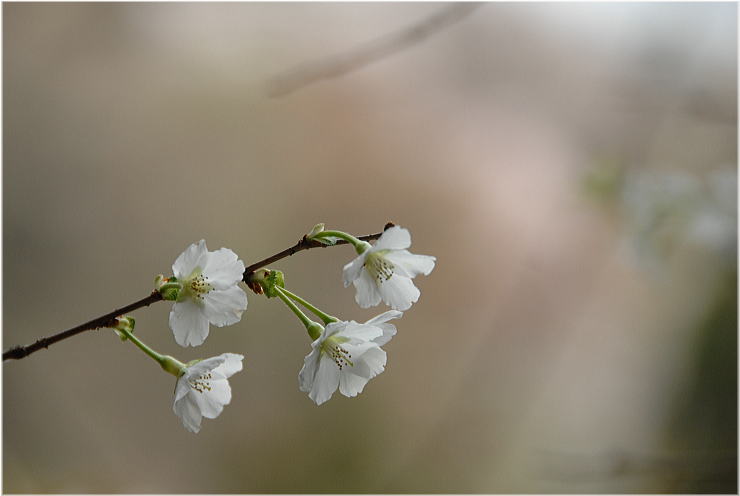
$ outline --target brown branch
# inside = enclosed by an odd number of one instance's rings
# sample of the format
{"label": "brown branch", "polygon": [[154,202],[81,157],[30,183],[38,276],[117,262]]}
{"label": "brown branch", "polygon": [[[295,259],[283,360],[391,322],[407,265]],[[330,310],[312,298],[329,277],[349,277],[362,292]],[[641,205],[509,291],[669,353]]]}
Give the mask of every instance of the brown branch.
{"label": "brown branch", "polygon": [[155,302],[163,300],[160,292],[154,291],[148,296],[138,301],[94,319],[70,329],[48,337],[42,338],[30,345],[24,346],[15,346],[4,352],[2,356],[4,361],[8,359],[21,359],[42,348],[46,348],[50,345],[88,330],[98,329],[102,327],[110,327],[115,325],[115,318],[121,315],[143,307],[148,306]]}
{"label": "brown branch", "polygon": [[[10,359],[21,359],[43,348],[47,348],[52,344],[76,335],[84,331],[98,329],[102,327],[110,327],[114,325],[116,317],[163,300],[159,292],[155,291],[144,298],[72,328],[47,337],[42,338],[29,345],[12,347],[2,354],[3,361]],[[247,282],[247,278],[253,271],[300,251],[315,248],[328,246],[318,242],[306,239],[306,235],[294,246],[247,267],[243,275],[243,280]],[[364,241],[374,240],[380,237],[383,232],[358,238]],[[386,230],[395,224],[389,223],[383,228]],[[348,243],[342,240],[337,242],[336,245]]]}
{"label": "brown branch", "polygon": [[408,48],[423,41],[444,28],[461,20],[483,4],[462,2],[450,5],[418,23],[409,26],[401,30],[373,41],[361,47],[324,59],[308,63],[288,71],[273,78],[269,85],[268,96],[273,97],[282,97],[311,84],[324,79],[335,78],[357,70],[365,66]]}

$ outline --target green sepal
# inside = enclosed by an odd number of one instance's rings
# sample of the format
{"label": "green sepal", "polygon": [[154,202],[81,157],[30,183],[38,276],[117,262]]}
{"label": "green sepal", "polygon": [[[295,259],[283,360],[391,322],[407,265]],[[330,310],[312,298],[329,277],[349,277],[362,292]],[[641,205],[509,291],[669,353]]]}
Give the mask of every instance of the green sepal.
{"label": "green sepal", "polygon": [[270,270],[266,276],[260,283],[264,289],[265,295],[269,298],[277,297],[278,293],[275,287],[277,286],[284,289],[284,275],[281,271],[275,270]]}

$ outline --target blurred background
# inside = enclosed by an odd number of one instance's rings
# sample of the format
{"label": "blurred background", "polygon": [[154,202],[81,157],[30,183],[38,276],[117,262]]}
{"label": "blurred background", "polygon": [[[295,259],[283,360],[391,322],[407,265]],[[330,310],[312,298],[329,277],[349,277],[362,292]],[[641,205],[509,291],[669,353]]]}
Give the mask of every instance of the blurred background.
{"label": "blurred background", "polygon": [[[737,492],[737,5],[730,3],[484,4],[476,8],[425,3],[7,4],[3,6],[3,286],[3,349],[66,329],[147,295],[186,245],[205,237],[211,250],[226,245],[249,264],[292,245],[317,222],[359,235],[378,232],[388,220],[411,229],[414,252],[438,257],[433,274],[415,279],[423,297],[398,322],[398,335],[386,346],[388,365],[355,399],[336,396],[319,408],[297,389],[297,375],[311,344],[299,321],[279,302],[249,293],[249,308],[239,325],[215,329],[203,347],[180,349],[167,326],[168,303],[136,311],[137,334],[155,349],[185,361],[232,351],[246,355],[245,370],[232,378],[233,402],[196,435],[186,432],[172,410],[174,379],[110,330],[88,332],[3,366],[3,490],[15,493],[256,493]],[[341,318],[365,321],[386,308],[360,309],[341,281],[341,267],[354,257],[348,246],[303,252],[272,266],[285,271],[288,287]]]}

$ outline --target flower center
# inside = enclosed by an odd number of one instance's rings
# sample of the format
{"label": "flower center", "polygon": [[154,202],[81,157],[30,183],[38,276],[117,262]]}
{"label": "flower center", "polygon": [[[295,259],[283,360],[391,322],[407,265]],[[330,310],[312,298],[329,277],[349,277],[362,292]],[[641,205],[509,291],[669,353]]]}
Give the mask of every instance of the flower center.
{"label": "flower center", "polygon": [[385,249],[368,254],[366,258],[364,266],[370,275],[376,282],[377,284],[381,284],[391,278],[394,273],[395,265],[389,261],[384,257]]}
{"label": "flower center", "polygon": [[351,354],[344,348],[341,345],[346,339],[339,338],[332,336],[324,341],[321,345],[321,352],[327,355],[336,363],[341,371],[345,365],[354,366],[351,360]]}
{"label": "flower center", "polygon": [[192,389],[200,393],[213,390],[212,388],[210,380],[212,376],[210,372],[200,376],[196,379],[192,378],[188,381]]}
{"label": "flower center", "polygon": [[202,270],[198,266],[184,282],[183,289],[181,293],[182,297],[190,297],[198,301],[202,301],[204,296],[214,289],[212,285],[209,284],[209,279],[202,274]]}

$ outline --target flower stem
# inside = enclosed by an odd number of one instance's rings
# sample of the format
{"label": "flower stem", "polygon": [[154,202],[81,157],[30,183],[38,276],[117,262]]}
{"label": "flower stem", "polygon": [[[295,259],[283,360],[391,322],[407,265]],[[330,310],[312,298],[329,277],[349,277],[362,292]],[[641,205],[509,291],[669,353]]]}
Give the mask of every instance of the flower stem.
{"label": "flower stem", "polygon": [[318,317],[326,324],[339,321],[339,319],[333,316],[327,314],[322,311],[310,303],[299,296],[284,288],[280,288],[284,293],[292,299],[301,304]]}
{"label": "flower stem", "polygon": [[161,365],[165,362],[165,357],[150,348],[141,341],[136,337],[131,332],[126,329],[116,329],[125,335],[127,339],[132,342],[145,353]]}
{"label": "flower stem", "polygon": [[322,231],[312,237],[315,238],[329,238],[334,237],[342,239],[348,242],[353,245],[357,253],[361,254],[368,250],[372,246],[367,242],[361,240],[356,237],[344,232],[340,231],[330,230]]}
{"label": "flower stem", "polygon": [[285,290],[276,285],[275,288],[280,298],[293,312],[302,322],[312,339],[317,339],[323,330],[322,326],[316,322],[313,321],[304,314],[287,295]]}

